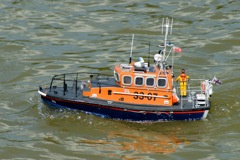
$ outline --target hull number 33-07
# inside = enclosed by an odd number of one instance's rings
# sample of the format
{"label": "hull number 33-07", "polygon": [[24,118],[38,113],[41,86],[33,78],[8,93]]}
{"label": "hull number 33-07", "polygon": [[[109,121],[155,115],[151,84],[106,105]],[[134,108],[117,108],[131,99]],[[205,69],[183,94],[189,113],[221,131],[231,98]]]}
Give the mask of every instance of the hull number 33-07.
{"label": "hull number 33-07", "polygon": [[143,92],[137,93],[139,92],[134,92],[135,95],[134,98],[135,99],[143,100],[145,97],[147,100],[151,100],[155,101],[157,96],[159,95],[156,93],[149,93],[146,95],[145,96]]}

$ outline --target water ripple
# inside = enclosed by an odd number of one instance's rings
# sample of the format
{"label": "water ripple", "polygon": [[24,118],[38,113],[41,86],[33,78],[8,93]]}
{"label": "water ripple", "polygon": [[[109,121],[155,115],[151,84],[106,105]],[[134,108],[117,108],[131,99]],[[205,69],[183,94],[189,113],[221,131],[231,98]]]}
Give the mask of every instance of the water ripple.
{"label": "water ripple", "polygon": [[[0,59],[0,83],[1,99],[0,106],[1,116],[0,121],[1,159],[116,159],[213,159],[238,158],[240,148],[238,144],[239,136],[239,82],[239,35],[239,1],[217,1],[213,0],[201,1],[159,1],[153,0],[146,2],[141,2],[134,0],[117,2],[108,0],[101,1],[53,0],[32,1],[20,0],[2,0],[0,4]],[[48,84],[53,74],[60,74],[65,72],[82,71],[87,71],[112,74],[112,66],[119,62],[128,62],[131,38],[131,34],[135,33],[136,39],[141,40],[149,38],[157,40],[152,45],[152,55],[157,52],[157,44],[162,42],[160,37],[161,19],[166,16],[174,19],[174,36],[169,37],[171,41],[183,48],[183,52],[176,59],[176,71],[185,68],[191,77],[204,78],[212,78],[213,74],[223,81],[223,85],[215,87],[212,102],[213,107],[207,121],[189,122],[191,123],[180,122],[139,124],[99,118],[91,115],[87,115],[77,111],[61,110],[52,110],[46,107],[41,102],[36,90],[40,84]],[[142,40],[134,49],[133,59],[135,60],[144,53],[149,51]]]}

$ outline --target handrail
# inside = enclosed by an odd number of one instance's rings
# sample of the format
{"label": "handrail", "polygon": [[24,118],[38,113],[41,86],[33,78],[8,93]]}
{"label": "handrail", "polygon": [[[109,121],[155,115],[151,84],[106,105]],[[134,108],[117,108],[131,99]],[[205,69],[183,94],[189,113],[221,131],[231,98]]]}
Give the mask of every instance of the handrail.
{"label": "handrail", "polygon": [[[58,81],[62,82],[63,91],[63,95],[65,95],[67,92],[67,83],[65,82],[73,82],[73,88],[75,91],[75,97],[77,97],[77,92],[79,83],[77,83],[83,81],[77,78],[79,78],[79,75],[86,75],[82,77],[85,77],[90,76],[91,79],[91,81],[94,76],[94,80],[97,80],[100,86],[100,81],[103,80],[107,80],[110,76],[111,75],[97,73],[81,72],[75,72],[71,73],[67,73],[55,75],[52,78],[50,83],[49,92],[51,92],[53,87],[54,81]],[[101,76],[105,76],[106,77],[101,77]],[[70,77],[71,79],[68,78]]]}
{"label": "handrail", "polygon": [[[207,92],[205,92],[203,93],[201,85],[201,82],[205,80],[203,79],[192,79],[188,82],[187,86],[187,90],[186,91],[188,94],[187,98],[183,97],[180,98],[180,105],[182,109],[183,105],[182,107],[183,103],[183,101],[186,100],[192,100],[193,102],[192,107],[194,108],[197,103],[197,101],[194,101],[192,96],[197,96],[195,95],[200,94],[204,94],[205,96],[205,101],[204,99],[205,105],[205,106],[209,105],[207,103],[209,98]],[[178,86],[176,87],[177,93],[179,96],[180,94],[180,87]],[[197,83],[196,85],[196,81],[199,81],[198,85]],[[192,94],[194,92],[196,93],[193,95]]]}

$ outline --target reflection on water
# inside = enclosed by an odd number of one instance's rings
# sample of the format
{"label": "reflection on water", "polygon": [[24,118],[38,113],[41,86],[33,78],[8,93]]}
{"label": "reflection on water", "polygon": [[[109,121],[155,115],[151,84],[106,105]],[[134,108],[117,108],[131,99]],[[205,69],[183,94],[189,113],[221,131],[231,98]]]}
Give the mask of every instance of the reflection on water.
{"label": "reflection on water", "polygon": [[112,151],[130,152],[130,156],[132,154],[144,154],[142,153],[154,154],[159,153],[164,154],[173,153],[177,151],[179,145],[183,144],[187,144],[191,142],[184,140],[180,140],[173,136],[169,135],[165,135],[148,132],[130,131],[130,134],[128,129],[121,132],[123,133],[112,132],[108,133],[108,134],[104,140],[81,140],[80,143],[82,143],[86,144],[90,146],[93,145],[100,145],[97,147],[99,150],[114,152]]}

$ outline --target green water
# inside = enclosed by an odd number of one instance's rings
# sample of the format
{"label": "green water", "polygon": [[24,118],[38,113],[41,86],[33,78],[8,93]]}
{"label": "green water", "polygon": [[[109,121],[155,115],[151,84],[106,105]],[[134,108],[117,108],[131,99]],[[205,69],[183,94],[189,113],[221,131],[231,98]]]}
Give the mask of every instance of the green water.
{"label": "green water", "polygon": [[[206,1],[169,1],[165,0],[144,2],[132,0],[128,1],[111,1],[49,0],[33,1],[21,0],[1,0],[0,5],[0,92],[0,159],[113,159],[174,159],[178,160],[193,159],[201,160],[206,159],[240,159],[240,129],[239,120],[240,106],[239,102],[240,80],[239,64],[240,60],[240,36],[239,1],[210,0]],[[210,78],[214,75],[223,81],[223,85],[214,87],[214,94],[212,98],[212,109],[206,121],[180,122],[146,123],[142,124],[105,119],[73,111],[62,110],[58,111],[51,110],[43,105],[37,92],[38,86],[49,82],[52,75],[67,72],[86,71],[112,74],[113,67],[118,61],[127,63],[129,54],[131,39],[131,33],[143,38],[153,37],[160,41],[161,21],[162,17],[169,17],[174,19],[174,26],[172,40],[175,44],[182,47],[183,51],[175,61],[175,72],[184,67],[190,77],[203,78]],[[135,61],[141,54],[137,52],[132,55]]]}

